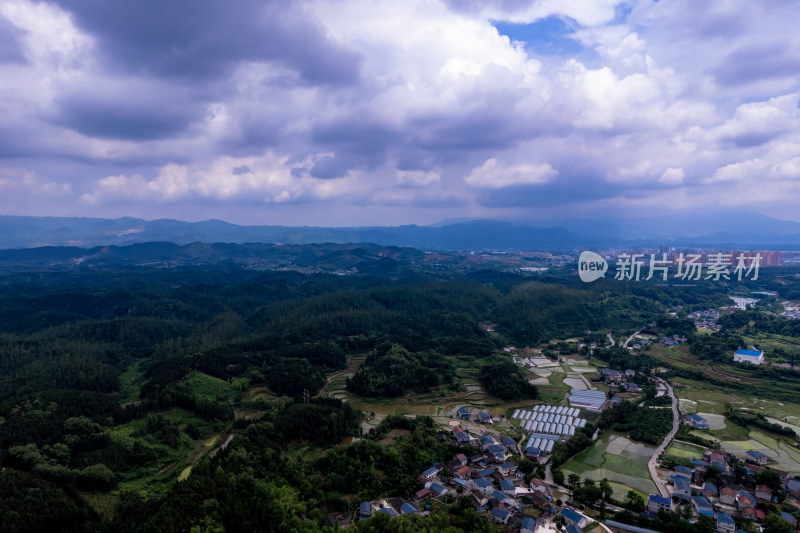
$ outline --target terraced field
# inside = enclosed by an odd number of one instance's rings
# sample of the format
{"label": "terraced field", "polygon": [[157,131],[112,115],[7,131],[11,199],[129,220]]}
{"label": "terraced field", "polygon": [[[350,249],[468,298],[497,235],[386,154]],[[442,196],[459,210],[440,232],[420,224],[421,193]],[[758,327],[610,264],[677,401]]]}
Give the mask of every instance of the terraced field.
{"label": "terraced field", "polygon": [[627,491],[633,489],[645,494],[653,493],[656,489],[649,477],[647,466],[647,461],[654,451],[652,447],[630,441],[624,436],[617,434],[607,434],[596,442],[592,447],[566,463],[561,469],[567,474],[574,472],[582,477],[598,481],[605,478],[616,484],[614,496],[624,498]]}

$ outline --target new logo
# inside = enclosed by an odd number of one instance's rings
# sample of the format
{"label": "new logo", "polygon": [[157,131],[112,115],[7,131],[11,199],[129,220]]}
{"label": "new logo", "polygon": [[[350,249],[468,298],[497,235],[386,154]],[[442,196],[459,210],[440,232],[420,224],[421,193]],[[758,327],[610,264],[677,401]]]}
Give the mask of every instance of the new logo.
{"label": "new logo", "polygon": [[590,251],[585,251],[580,254],[578,265],[578,273],[581,280],[585,282],[591,282],[603,277],[608,269],[608,265],[606,261],[602,256]]}

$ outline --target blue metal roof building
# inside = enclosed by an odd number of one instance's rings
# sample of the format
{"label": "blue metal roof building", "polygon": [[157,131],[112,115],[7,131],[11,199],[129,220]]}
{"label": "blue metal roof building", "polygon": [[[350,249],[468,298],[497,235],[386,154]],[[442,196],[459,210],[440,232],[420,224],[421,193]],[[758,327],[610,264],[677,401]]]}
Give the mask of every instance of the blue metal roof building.
{"label": "blue metal roof building", "polygon": [[418,509],[411,504],[406,502],[401,507],[401,514],[414,514],[418,512]]}

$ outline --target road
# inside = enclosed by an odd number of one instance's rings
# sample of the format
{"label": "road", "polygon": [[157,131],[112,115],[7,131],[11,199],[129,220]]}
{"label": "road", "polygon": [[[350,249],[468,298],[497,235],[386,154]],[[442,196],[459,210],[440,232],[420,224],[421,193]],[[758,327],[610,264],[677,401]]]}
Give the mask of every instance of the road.
{"label": "road", "polygon": [[615,346],[616,343],[613,337],[612,337],[611,333],[608,333],[607,336],[610,342],[610,344],[604,347],[607,349],[612,347]]}
{"label": "road", "polygon": [[679,429],[680,419],[678,408],[678,402],[671,385],[667,382],[660,378],[655,378],[667,387],[667,392],[672,401],[673,421],[673,427],[671,431],[654,453],[648,463],[648,467],[651,478],[658,489],[661,496],[666,498],[670,498],[670,493],[658,475],[656,466],[658,461],[658,457],[665,451]]}
{"label": "road", "polygon": [[638,330],[629,337],[627,339],[623,344],[623,348],[627,348],[629,343],[632,341],[635,336],[639,334],[641,330]]}

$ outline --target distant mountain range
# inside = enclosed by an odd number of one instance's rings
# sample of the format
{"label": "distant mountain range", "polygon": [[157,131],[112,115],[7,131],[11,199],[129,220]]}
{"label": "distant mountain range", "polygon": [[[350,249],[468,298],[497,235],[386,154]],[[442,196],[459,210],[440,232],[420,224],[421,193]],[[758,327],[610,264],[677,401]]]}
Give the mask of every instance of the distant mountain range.
{"label": "distant mountain range", "polygon": [[411,247],[426,250],[551,250],[587,247],[650,246],[660,245],[747,248],[800,249],[800,223],[775,219],[757,213],[735,210],[722,210],[710,213],[683,212],[666,216],[627,219],[611,217],[605,218],[532,220],[497,220],[485,219],[445,221],[429,226],[408,225],[389,227],[342,227],[243,226],[216,220],[193,222],[165,219],[151,221],[127,217],[114,219],[54,217],[0,216],[0,249],[16,249],[49,246],[69,246],[85,248],[112,245],[123,246],[148,242],[169,242],[183,245],[196,242],[305,244],[314,243],[372,243],[384,246]]}

